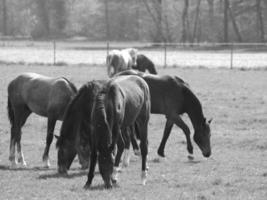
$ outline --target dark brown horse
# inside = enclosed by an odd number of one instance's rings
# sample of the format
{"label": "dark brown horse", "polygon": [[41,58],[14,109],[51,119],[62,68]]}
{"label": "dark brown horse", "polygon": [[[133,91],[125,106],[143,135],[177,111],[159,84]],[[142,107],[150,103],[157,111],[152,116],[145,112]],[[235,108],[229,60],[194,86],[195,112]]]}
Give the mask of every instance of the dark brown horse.
{"label": "dark brown horse", "polygon": [[146,56],[142,54],[137,54],[136,63],[137,64],[132,67],[132,68],[139,71],[144,72],[147,70],[149,73],[154,74],[158,74],[155,67],[154,63]]}
{"label": "dark brown horse", "polygon": [[[103,90],[107,81],[103,80],[89,82],[81,87],[77,94],[72,100],[66,109],[63,121],[61,126],[60,135],[57,142],[58,154],[58,169],[59,173],[67,173],[73,161],[77,153],[82,167],[88,167],[90,161],[91,143],[91,131],[90,127],[92,126],[91,117],[92,110],[94,102],[99,92]],[[124,145],[125,151],[123,159],[123,166],[128,166],[130,157],[129,158],[130,139],[127,138],[134,135],[129,133],[132,133],[129,128],[134,128],[132,127],[127,127],[122,130],[125,136],[123,143],[120,140],[120,144]],[[139,151],[139,148],[136,143],[134,143],[135,148]],[[131,141],[135,142],[134,139]]]}
{"label": "dark brown horse", "polygon": [[57,120],[62,120],[66,108],[71,99],[77,92],[77,90],[73,83],[65,78],[53,78],[33,73],[25,73],[20,75],[9,83],[8,88],[8,113],[11,126],[10,154],[9,158],[12,167],[16,167],[15,150],[15,145],[17,145],[17,149],[19,156],[18,161],[24,165],[26,165],[21,147],[21,129],[30,114],[34,113],[48,118],[47,129],[46,145],[43,156],[43,160],[46,167],[49,167],[49,149],[53,139],[54,128]]}
{"label": "dark brown horse", "polygon": [[207,121],[203,114],[202,107],[200,102],[196,96],[185,82],[181,79],[175,76],[163,75],[163,76],[147,74],[139,72],[132,70],[121,72],[115,76],[128,75],[136,75],[143,78],[149,86],[151,97],[151,113],[156,114],[164,114],[167,120],[165,126],[163,137],[161,141],[160,145],[158,149],[158,154],[163,157],[165,157],[164,150],[167,140],[170,134],[172,128],[174,124],[175,124],[182,129],[186,137],[187,143],[187,149],[189,153],[189,158],[192,158],[193,151],[193,147],[191,142],[190,133],[190,129],[185,123],[180,116],[181,114],[186,113],[189,117],[192,123],[195,132],[194,135],[194,140],[202,151],[203,156],[208,157],[211,155],[210,138],[210,124],[211,120]]}
{"label": "dark brown horse", "polygon": [[[146,171],[147,167],[146,165],[148,149],[147,133],[150,110],[150,98],[149,89],[144,80],[136,76],[121,76],[110,80],[102,91],[98,94],[93,107],[91,116],[92,128],[92,141],[91,145],[92,149],[90,161],[90,169],[88,175],[88,179],[84,188],[89,188],[92,182],[97,158],[98,156],[99,170],[107,188],[112,187],[112,180],[117,182],[117,170],[113,171],[113,166],[118,168],[119,160],[124,148],[123,139],[124,132],[120,131],[125,128],[132,126],[136,123],[138,128],[138,134],[140,141],[140,145],[142,160],[142,181],[145,185],[147,173]],[[116,156],[116,160],[114,165],[113,153],[115,146],[118,142],[118,151]]]}
{"label": "dark brown horse", "polygon": [[60,131],[60,135],[56,144],[58,151],[58,173],[67,173],[77,153],[81,160],[85,162],[89,163],[90,154],[91,150],[91,131],[90,127],[92,126],[91,119],[91,115],[94,102],[98,93],[102,90],[104,86],[107,81],[92,81],[83,85],[79,90],[77,94],[70,103],[66,110],[64,118],[61,127]]}

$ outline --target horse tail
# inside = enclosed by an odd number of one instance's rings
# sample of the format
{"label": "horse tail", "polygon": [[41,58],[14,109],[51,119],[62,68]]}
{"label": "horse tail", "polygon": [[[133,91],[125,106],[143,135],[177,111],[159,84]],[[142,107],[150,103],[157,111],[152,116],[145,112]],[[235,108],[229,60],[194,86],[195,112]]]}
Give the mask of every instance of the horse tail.
{"label": "horse tail", "polygon": [[61,77],[66,81],[67,81],[67,82],[71,88],[76,94],[78,91],[75,85],[70,81],[66,78],[65,77]]}
{"label": "horse tail", "polygon": [[15,118],[14,114],[14,110],[13,110],[11,102],[9,96],[8,98],[8,103],[7,107],[8,113],[8,117],[11,125],[12,125],[13,127]]}

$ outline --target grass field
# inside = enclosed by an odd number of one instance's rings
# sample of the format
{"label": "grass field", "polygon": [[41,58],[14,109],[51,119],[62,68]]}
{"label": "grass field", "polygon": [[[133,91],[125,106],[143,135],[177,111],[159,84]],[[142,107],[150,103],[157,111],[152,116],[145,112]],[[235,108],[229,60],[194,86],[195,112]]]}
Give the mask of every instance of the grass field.
{"label": "grass field", "polygon": [[[103,182],[97,171],[91,190],[86,191],[82,188],[86,180],[87,171],[80,171],[77,159],[72,166],[68,177],[61,177],[57,175],[57,165],[55,143],[52,144],[50,153],[52,165],[50,169],[43,169],[41,158],[44,149],[46,133],[46,120],[35,115],[31,115],[23,129],[22,142],[25,157],[28,167],[24,169],[10,170],[8,161],[10,130],[6,109],[8,83],[19,74],[26,71],[35,72],[51,76],[65,76],[75,83],[78,87],[89,80],[107,78],[106,69],[99,66],[52,66],[0,65],[1,78],[0,83],[0,183],[0,199],[62,199],[66,200],[73,199],[98,199],[102,200],[125,199],[198,199],[202,200],[209,199],[246,199],[267,200],[267,90],[267,70],[237,70],[194,68],[175,68],[159,69],[159,74],[170,74],[179,76],[188,82],[201,101],[206,117],[213,117],[214,121],[211,126],[212,157],[208,159],[203,158],[199,149],[194,142],[195,161],[188,162],[185,139],[180,129],[174,128],[166,147],[167,159],[158,161],[156,151],[162,136],[165,120],[164,116],[152,115],[149,124],[149,173],[147,185],[142,187],[140,178],[141,166],[141,159],[132,156],[130,166],[120,174],[119,187],[109,190],[103,189]],[[59,133],[60,123],[58,123],[54,134]],[[187,116],[183,116],[190,125]]]}

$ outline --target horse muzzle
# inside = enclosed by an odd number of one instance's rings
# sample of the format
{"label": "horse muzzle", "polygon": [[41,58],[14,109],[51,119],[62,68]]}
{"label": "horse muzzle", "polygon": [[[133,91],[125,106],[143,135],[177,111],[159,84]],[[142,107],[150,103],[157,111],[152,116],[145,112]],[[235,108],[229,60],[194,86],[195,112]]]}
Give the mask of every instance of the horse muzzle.
{"label": "horse muzzle", "polygon": [[203,156],[207,158],[211,156],[211,151],[204,151],[202,152]]}

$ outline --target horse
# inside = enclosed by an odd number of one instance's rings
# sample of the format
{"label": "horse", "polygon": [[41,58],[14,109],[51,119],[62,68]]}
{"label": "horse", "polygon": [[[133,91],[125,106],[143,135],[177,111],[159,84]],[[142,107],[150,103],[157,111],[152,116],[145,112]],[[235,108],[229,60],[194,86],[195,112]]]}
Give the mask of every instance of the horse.
{"label": "horse", "polygon": [[131,68],[136,65],[137,53],[137,49],[131,48],[126,48],[128,49],[116,50],[111,50],[108,55],[106,59],[107,71],[109,77],[111,77],[115,74],[121,71],[123,71]]}
{"label": "horse", "polygon": [[152,74],[158,74],[155,67],[154,63],[146,56],[142,54],[137,54],[136,63],[136,65],[132,66],[132,69],[137,70],[143,72],[147,71]]}
{"label": "horse", "polygon": [[91,120],[90,115],[92,111],[93,102],[95,101],[96,96],[102,89],[107,81],[103,80],[95,80],[87,83],[82,86],[79,90],[77,94],[72,100],[69,104],[66,110],[61,127],[59,136],[57,140],[56,146],[58,150],[58,172],[62,174],[66,174],[70,167],[77,153],[82,158],[80,159],[87,162],[89,167],[89,160],[91,152],[91,130],[90,132]]}
{"label": "horse", "polygon": [[159,147],[157,152],[160,157],[165,157],[164,149],[169,136],[173,126],[175,124],[182,129],[186,137],[187,144],[188,158],[193,160],[193,147],[190,136],[190,129],[182,119],[180,116],[185,113],[189,116],[194,129],[194,140],[201,150],[204,157],[208,157],[211,155],[210,136],[210,124],[212,120],[207,120],[204,116],[201,104],[197,97],[190,88],[189,85],[180,78],[176,76],[164,75],[163,76],[148,74],[132,70],[128,70],[116,74],[116,76],[131,75],[135,75],[140,77],[144,79],[148,85],[150,90],[151,100],[151,113],[156,114],[163,114],[167,118],[165,125],[163,136]]}
{"label": "horse", "polygon": [[63,77],[58,78],[54,78],[34,73],[23,73],[10,82],[8,86],[8,115],[11,126],[10,152],[9,159],[12,167],[16,167],[15,149],[15,145],[17,145],[18,158],[18,162],[25,166],[26,164],[21,146],[21,137],[22,133],[21,129],[29,116],[32,113],[48,118],[47,123],[47,129],[46,146],[43,155],[43,161],[46,167],[50,167],[49,156],[49,151],[53,138],[54,128],[57,120],[62,120],[67,105],[77,92],[75,85],[67,79]]}
{"label": "horse", "polygon": [[[150,98],[149,89],[145,81],[139,77],[135,76],[120,76],[122,77],[117,77],[108,81],[103,90],[99,92],[93,104],[93,107],[91,115],[91,128],[92,130],[91,135],[92,137],[90,163],[90,168],[87,181],[84,187],[89,188],[93,180],[96,162],[98,157],[99,169],[100,173],[104,181],[106,188],[112,188],[112,183],[117,182],[117,174],[118,176],[117,168],[119,164],[120,158],[124,148],[123,139],[124,132],[120,131],[125,128],[137,124],[138,129],[137,133],[140,140],[140,145],[142,161],[142,171],[141,175],[143,184],[146,184],[147,172],[147,168],[148,138],[147,140],[148,123],[150,112]],[[115,164],[114,161],[113,153],[118,142],[118,150],[116,157]]]}
{"label": "horse", "polygon": [[[83,163],[84,168],[89,166],[91,149],[91,133],[90,129],[91,123],[90,113],[92,113],[92,109],[93,103],[97,95],[103,88],[107,81],[105,80],[95,80],[87,83],[82,86],[75,97],[71,101],[66,109],[60,131],[60,135],[57,139],[56,146],[58,150],[58,172],[62,174],[66,174],[70,167],[73,161],[76,154],[78,154],[80,162]],[[127,167],[129,163],[130,156],[129,158],[130,139],[124,137],[125,145],[125,151],[123,159],[123,166]],[[126,137],[134,137],[133,132],[128,129],[134,127],[123,128],[122,132],[125,132]],[[139,153],[139,148],[137,142],[135,144],[136,139],[132,139],[133,144],[135,153]]]}

